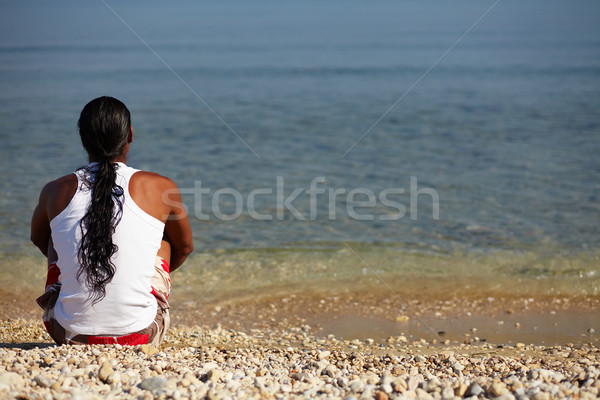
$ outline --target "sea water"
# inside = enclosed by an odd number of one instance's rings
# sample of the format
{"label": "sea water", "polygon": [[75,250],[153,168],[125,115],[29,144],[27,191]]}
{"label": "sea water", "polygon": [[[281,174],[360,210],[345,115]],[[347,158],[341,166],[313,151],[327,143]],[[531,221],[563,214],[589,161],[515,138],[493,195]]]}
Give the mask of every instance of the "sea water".
{"label": "sea water", "polygon": [[190,297],[208,282],[238,290],[319,282],[353,285],[369,276],[422,276],[449,281],[476,276],[486,281],[525,282],[545,291],[598,293],[600,233],[600,28],[596,21],[600,6],[597,2],[519,1],[388,2],[339,1],[298,3],[260,0],[249,2],[62,2],[2,3],[0,15],[0,249],[4,278],[43,280],[43,261],[29,241],[29,222],[42,185],[87,163],[75,126],[84,103],[103,94],[124,100],[132,112],[134,138],[127,164],[167,175],[178,184],[189,213],[197,251],[182,271]]}

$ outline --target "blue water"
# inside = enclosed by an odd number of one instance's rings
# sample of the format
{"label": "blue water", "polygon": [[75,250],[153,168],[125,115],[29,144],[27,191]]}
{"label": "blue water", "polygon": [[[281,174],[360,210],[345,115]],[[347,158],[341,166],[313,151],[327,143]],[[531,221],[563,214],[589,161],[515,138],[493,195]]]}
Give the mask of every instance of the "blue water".
{"label": "blue water", "polygon": [[[531,251],[545,254],[596,253],[600,244],[600,102],[600,2],[540,1],[366,2],[362,1],[290,2],[260,0],[249,2],[73,2],[0,3],[0,251],[3,255],[36,253],[28,242],[30,217],[43,184],[86,163],[76,130],[77,117],[85,102],[104,94],[120,98],[131,109],[135,134],[128,164],[170,176],[183,191],[199,252],[233,249],[337,249],[350,242],[360,246],[396,246],[425,254],[464,251]],[[237,190],[244,200],[240,216],[230,221],[198,216],[211,211],[215,190]],[[306,221],[284,208],[278,217],[277,179],[283,180],[285,197],[323,176],[326,193],[316,196],[314,219],[310,215],[311,199],[305,191],[292,203]],[[354,189],[375,193],[375,207],[357,208],[357,214],[373,214],[373,221],[353,219],[347,210],[347,193]],[[398,209],[381,204],[379,193],[392,187],[406,192],[389,197],[408,210],[402,219],[382,220],[383,215],[397,215]],[[249,192],[260,187],[273,193],[256,197],[256,213],[273,216],[271,221],[254,220],[246,208]],[[416,189],[432,189],[439,195],[439,220],[434,213],[434,197],[422,190],[411,219],[411,177],[417,181]],[[217,204],[223,215],[236,215],[235,197],[222,194]],[[200,206],[192,190],[198,183],[211,191]],[[330,203],[329,190],[346,189]],[[331,203],[336,206],[335,218],[330,218]]]}

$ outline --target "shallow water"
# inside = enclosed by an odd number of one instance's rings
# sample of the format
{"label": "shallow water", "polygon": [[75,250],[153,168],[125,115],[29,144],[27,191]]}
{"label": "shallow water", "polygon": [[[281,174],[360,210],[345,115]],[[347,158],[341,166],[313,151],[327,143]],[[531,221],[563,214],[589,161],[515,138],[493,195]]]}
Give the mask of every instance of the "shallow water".
{"label": "shallow water", "polygon": [[439,341],[448,340],[462,342],[473,342],[474,338],[478,339],[474,343],[485,342],[511,344],[522,343],[544,345],[553,345],[569,343],[598,343],[597,331],[600,325],[596,312],[585,312],[559,311],[551,314],[523,313],[516,315],[454,317],[443,319],[435,319],[427,318],[422,321],[411,321],[402,323],[379,317],[359,317],[352,315],[328,315],[317,320],[320,334],[325,336],[331,334],[344,339],[372,339],[383,342],[390,337],[404,336],[409,340],[416,340],[425,337]]}
{"label": "shallow water", "polygon": [[[168,175],[178,183],[189,210],[199,255],[186,265],[191,294],[207,279],[252,290],[271,285],[323,279],[359,279],[367,267],[394,276],[417,274],[451,277],[469,276],[475,268],[486,280],[513,276],[535,284],[552,280],[559,290],[597,293],[600,207],[600,29],[595,19],[600,7],[597,2],[500,2],[436,65],[437,61],[494,3],[461,1],[450,4],[411,2],[377,4],[356,2],[290,3],[257,1],[220,4],[109,4],[111,8],[163,59],[162,63],[103,3],[0,4],[0,173],[0,250],[2,257],[28,264],[36,251],[28,242],[29,219],[42,184],[86,163],[74,127],[83,104],[98,95],[109,94],[123,100],[132,110],[135,136],[128,164]],[[249,204],[250,193],[259,188],[272,193],[256,196],[253,211],[272,220],[253,219]],[[297,188],[303,190],[290,207],[281,207],[281,202]],[[326,189],[312,200],[307,192],[313,179],[316,187]],[[380,120],[381,116],[418,80],[418,84]],[[381,200],[382,191],[391,189],[392,206]],[[200,198],[198,184],[211,192]],[[10,273],[26,277],[27,268]],[[364,207],[372,192],[376,200]]]}

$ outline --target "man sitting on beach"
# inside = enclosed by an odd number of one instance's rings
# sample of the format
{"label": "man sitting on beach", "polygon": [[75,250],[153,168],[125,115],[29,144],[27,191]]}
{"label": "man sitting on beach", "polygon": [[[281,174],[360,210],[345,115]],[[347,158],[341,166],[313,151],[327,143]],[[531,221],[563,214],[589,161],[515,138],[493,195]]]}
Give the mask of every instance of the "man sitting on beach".
{"label": "man sitting on beach", "polygon": [[90,102],[83,108],[78,123],[81,140],[89,158],[89,165],[47,184],[42,191],[31,222],[31,240],[48,259],[48,274],[45,293],[37,301],[44,310],[44,323],[51,337],[59,344],[159,344],[169,325],[169,306],[167,300],[170,290],[170,272],[181,266],[193,249],[191,228],[176,185],[169,179],[154,173],[135,170],[126,165],[126,158],[133,136],[129,110],[119,100],[109,97],[101,97]]}

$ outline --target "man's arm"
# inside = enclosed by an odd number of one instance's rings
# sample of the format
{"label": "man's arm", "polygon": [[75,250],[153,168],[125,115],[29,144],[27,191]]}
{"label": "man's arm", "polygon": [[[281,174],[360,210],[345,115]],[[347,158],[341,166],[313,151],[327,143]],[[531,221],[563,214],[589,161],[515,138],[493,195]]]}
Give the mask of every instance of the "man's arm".
{"label": "man's arm", "polygon": [[164,193],[163,199],[170,209],[168,218],[165,222],[165,235],[171,246],[171,254],[170,271],[172,272],[182,265],[194,248],[191,228],[185,207],[183,206],[180,193],[175,184],[169,180],[170,184]]}
{"label": "man's arm", "polygon": [[48,254],[48,246],[51,235],[51,230],[47,210],[47,203],[50,190],[50,184],[47,184],[40,193],[39,201],[33,213],[31,224],[31,233],[30,238],[34,245],[38,247],[46,257]]}
{"label": "man's arm", "polygon": [[164,239],[168,241],[171,247],[170,264],[170,272],[181,266],[193,249],[192,233],[186,210],[182,203],[180,193],[174,182],[168,178],[152,172],[139,171],[132,175],[129,185],[129,191],[135,203],[143,210],[155,218],[165,223],[164,234]]}

